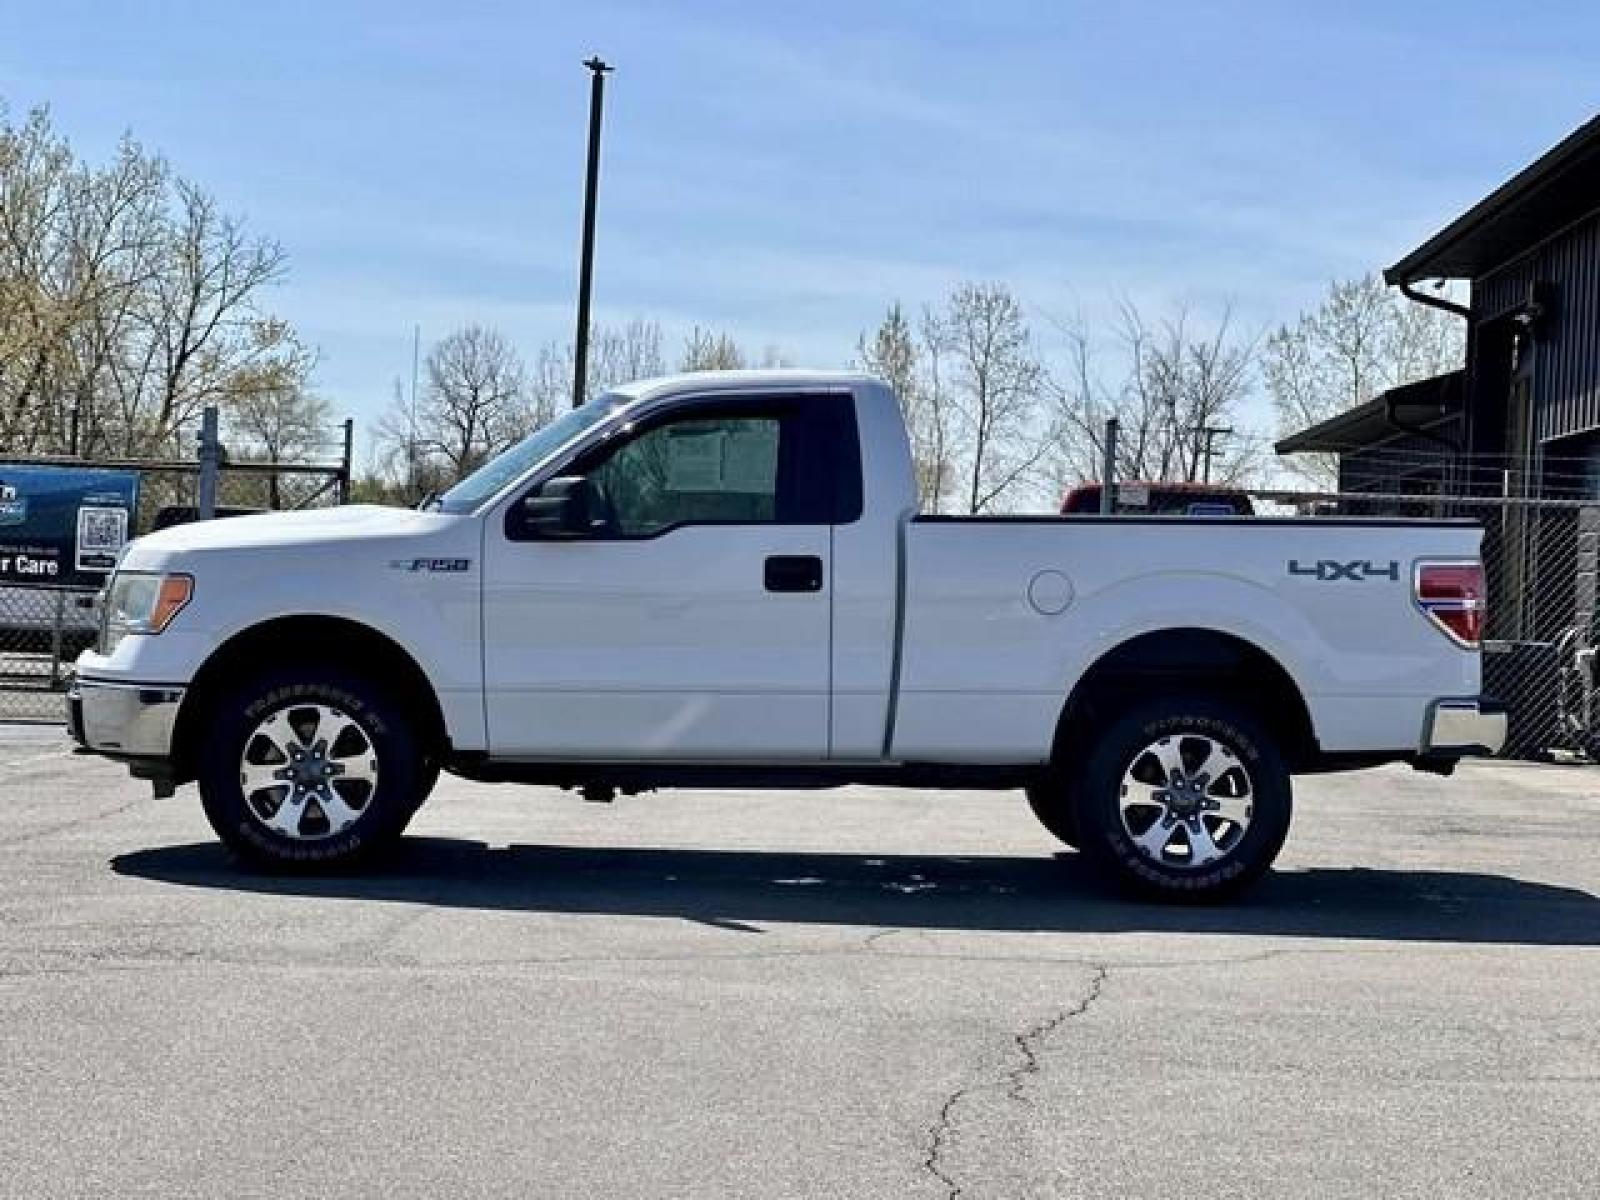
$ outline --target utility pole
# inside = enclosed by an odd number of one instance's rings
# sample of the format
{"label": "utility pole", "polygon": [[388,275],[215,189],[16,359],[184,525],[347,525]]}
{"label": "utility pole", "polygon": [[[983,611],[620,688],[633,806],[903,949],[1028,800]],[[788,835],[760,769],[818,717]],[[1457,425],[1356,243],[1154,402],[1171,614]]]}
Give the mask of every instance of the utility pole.
{"label": "utility pole", "polygon": [[414,324],[411,375],[410,400],[406,410],[407,418],[407,503],[415,502],[417,489],[418,387],[420,351],[420,323]]}
{"label": "utility pole", "polygon": [[342,445],[341,466],[337,484],[338,504],[349,504],[351,497],[353,448],[353,419],[345,418],[342,428]]}
{"label": "utility pole", "polygon": [[221,457],[219,430],[218,409],[216,405],[206,405],[202,411],[198,450],[197,508],[200,521],[214,519]]}
{"label": "utility pole", "polygon": [[1234,432],[1231,427],[1201,426],[1192,430],[1203,439],[1202,458],[1203,463],[1202,474],[1202,482],[1209,484],[1214,451],[1213,446],[1214,441],[1217,437],[1230,435]]}
{"label": "utility pole", "polygon": [[587,167],[580,260],[579,286],[574,354],[573,407],[581,406],[585,401],[595,223],[605,74],[614,69],[595,55],[582,64],[591,71],[591,88]]}
{"label": "utility pole", "polygon": [[1115,503],[1117,447],[1119,432],[1119,422],[1117,418],[1111,417],[1106,420],[1103,447],[1103,465],[1099,508],[1100,514],[1112,514],[1115,510]]}

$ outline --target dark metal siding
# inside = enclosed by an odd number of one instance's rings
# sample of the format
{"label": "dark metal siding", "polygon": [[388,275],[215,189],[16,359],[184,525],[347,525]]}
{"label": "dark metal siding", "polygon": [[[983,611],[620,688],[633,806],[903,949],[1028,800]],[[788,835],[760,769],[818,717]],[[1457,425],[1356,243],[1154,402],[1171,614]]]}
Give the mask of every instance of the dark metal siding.
{"label": "dark metal siding", "polygon": [[1512,311],[1527,301],[1530,287],[1536,281],[1554,286],[1554,310],[1533,349],[1533,393],[1536,440],[1546,441],[1600,428],[1600,214],[1595,215],[1537,250],[1473,283],[1474,322],[1482,322]]}

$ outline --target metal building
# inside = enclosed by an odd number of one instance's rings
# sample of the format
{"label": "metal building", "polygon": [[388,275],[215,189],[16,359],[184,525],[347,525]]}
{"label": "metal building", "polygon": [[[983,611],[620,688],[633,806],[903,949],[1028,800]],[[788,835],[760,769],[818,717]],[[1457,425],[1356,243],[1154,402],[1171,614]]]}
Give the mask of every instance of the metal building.
{"label": "metal building", "polygon": [[[1279,442],[1279,453],[1321,450],[1346,452],[1351,483],[1361,481],[1362,448],[1401,444],[1450,448],[1461,464],[1497,463],[1510,478],[1462,469],[1435,484],[1437,489],[1470,494],[1505,490],[1549,495],[1600,496],[1600,117],[1589,122],[1384,272],[1384,279],[1417,302],[1448,309],[1469,322],[1466,370],[1398,389]],[[1471,303],[1464,308],[1416,287],[1428,280],[1467,281]]]}
{"label": "metal building", "polygon": [[[1597,117],[1383,273],[1386,280],[1417,300],[1438,302],[1412,288],[1419,281],[1438,278],[1470,281],[1469,339],[1460,447],[1478,459],[1497,454],[1517,477],[1511,482],[1549,494],[1552,488],[1595,496],[1600,478],[1600,121]],[[1543,470],[1548,460],[1589,463],[1587,472]]]}
{"label": "metal building", "polygon": [[[1490,576],[1491,657],[1486,660],[1486,679],[1508,699],[1522,695],[1522,737],[1531,750],[1550,745],[1563,710],[1551,681],[1568,671],[1574,654],[1600,641],[1600,135],[1596,117],[1383,272],[1385,280],[1416,302],[1447,309],[1468,323],[1465,369],[1394,390],[1277,443],[1280,454],[1313,451],[1339,454],[1341,491],[1455,498],[1411,506],[1419,512],[1475,516],[1486,525],[1484,553]],[[1457,305],[1418,285],[1435,280],[1466,282],[1470,303]],[[1586,689],[1600,740],[1600,684],[1584,675]]]}

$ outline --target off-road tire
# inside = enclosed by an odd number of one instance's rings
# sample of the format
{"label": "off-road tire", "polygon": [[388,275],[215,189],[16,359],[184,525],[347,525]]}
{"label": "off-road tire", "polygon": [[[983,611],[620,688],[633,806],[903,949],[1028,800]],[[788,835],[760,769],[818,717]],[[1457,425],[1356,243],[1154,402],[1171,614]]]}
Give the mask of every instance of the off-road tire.
{"label": "off-road tire", "polygon": [[[1264,724],[1244,707],[1223,701],[1176,696],[1144,702],[1113,719],[1083,762],[1075,787],[1080,848],[1092,863],[1126,889],[1147,898],[1194,903],[1216,901],[1238,894],[1270,869],[1287,836],[1292,814],[1292,786],[1285,760]],[[1177,866],[1155,861],[1135,844],[1123,821],[1122,794],[1125,775],[1154,742],[1186,736],[1211,739],[1229,749],[1246,771],[1252,795],[1251,816],[1243,834],[1220,858],[1201,867]]]}
{"label": "off-road tire", "polygon": [[[329,668],[309,666],[268,669],[239,685],[219,702],[198,765],[198,783],[204,813],[219,838],[246,865],[267,870],[311,872],[368,863],[394,846],[438,775],[422,756],[414,720],[383,688],[358,676]],[[297,704],[330,706],[357,722],[369,741],[377,763],[377,782],[353,824],[316,840],[299,840],[276,833],[249,811],[241,782],[241,759],[258,723],[280,709]]]}

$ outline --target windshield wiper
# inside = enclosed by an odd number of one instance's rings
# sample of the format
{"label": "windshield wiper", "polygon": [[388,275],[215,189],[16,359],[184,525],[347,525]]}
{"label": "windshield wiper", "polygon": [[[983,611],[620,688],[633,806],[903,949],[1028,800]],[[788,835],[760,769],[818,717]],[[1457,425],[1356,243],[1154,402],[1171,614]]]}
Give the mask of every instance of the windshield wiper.
{"label": "windshield wiper", "polygon": [[425,512],[439,510],[442,506],[442,494],[431,490],[415,506],[417,511]]}

